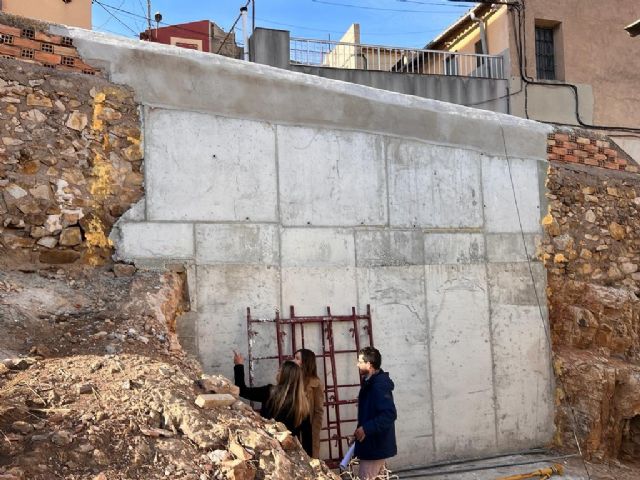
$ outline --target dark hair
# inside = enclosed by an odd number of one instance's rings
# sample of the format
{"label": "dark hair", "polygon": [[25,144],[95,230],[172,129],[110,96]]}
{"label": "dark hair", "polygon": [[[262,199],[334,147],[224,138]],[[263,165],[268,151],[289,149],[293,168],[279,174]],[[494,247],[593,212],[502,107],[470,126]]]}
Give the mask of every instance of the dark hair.
{"label": "dark hair", "polygon": [[379,351],[373,347],[368,346],[363,348],[359,351],[359,355],[363,355],[362,356],[365,362],[370,362],[374,369],[376,370],[380,369],[382,360],[381,355]]}
{"label": "dark hair", "polygon": [[309,413],[309,407],[304,388],[302,369],[294,362],[289,360],[282,363],[280,368],[277,385],[273,386],[268,400],[274,419],[280,415],[290,416],[294,422],[295,427],[299,426]]}
{"label": "dark hair", "polygon": [[296,351],[295,353],[300,353],[301,359],[301,367],[303,372],[304,380],[307,381],[312,378],[317,377],[317,372],[316,357],[314,352],[308,349],[303,348]]}

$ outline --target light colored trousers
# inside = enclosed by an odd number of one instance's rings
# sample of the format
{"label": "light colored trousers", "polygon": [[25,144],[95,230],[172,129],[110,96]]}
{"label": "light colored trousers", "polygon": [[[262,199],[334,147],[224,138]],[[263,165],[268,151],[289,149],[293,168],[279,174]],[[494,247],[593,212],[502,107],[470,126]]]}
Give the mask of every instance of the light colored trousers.
{"label": "light colored trousers", "polygon": [[385,464],[385,460],[384,459],[380,460],[360,460],[359,469],[359,476],[360,480],[372,480],[376,479],[381,472]]}

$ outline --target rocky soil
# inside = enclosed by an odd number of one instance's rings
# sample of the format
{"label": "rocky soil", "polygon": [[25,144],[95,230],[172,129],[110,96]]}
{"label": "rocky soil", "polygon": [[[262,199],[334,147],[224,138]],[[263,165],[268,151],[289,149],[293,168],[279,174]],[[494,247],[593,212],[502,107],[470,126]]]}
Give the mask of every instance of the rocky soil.
{"label": "rocky soil", "polygon": [[573,445],[575,429],[587,458],[597,462],[638,460],[640,455],[640,179],[637,174],[618,173],[596,168],[576,168],[553,163],[550,169],[548,185],[550,214],[544,220],[547,235],[543,253],[548,273],[548,302],[557,380],[557,442],[561,445]]}
{"label": "rocky soil", "polygon": [[0,480],[53,478],[109,480],[122,478],[247,479],[272,479],[337,478],[323,463],[309,458],[281,424],[263,419],[240,400],[230,406],[202,410],[194,404],[196,396],[211,384],[229,382],[222,378],[209,378],[209,382],[196,382],[201,376],[199,366],[182,352],[170,328],[183,305],[183,280],[178,273],[135,272],[115,266],[121,277],[105,269],[47,270],[35,272],[0,272],[0,349],[12,356],[0,364]]}

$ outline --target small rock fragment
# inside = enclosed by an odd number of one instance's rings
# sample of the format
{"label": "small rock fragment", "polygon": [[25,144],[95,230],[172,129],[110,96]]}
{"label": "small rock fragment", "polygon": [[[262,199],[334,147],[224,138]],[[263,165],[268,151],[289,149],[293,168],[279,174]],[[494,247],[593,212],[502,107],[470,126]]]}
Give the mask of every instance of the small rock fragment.
{"label": "small rock fragment", "polygon": [[59,446],[65,446],[71,444],[73,441],[73,436],[70,432],[63,430],[55,432],[51,435],[51,442]]}
{"label": "small rock fragment", "polygon": [[228,406],[232,405],[236,402],[236,398],[229,394],[201,394],[196,398],[195,403],[198,407],[205,409],[209,409]]}
{"label": "small rock fragment", "polygon": [[15,432],[23,434],[28,434],[34,431],[34,428],[32,424],[22,421],[16,421],[12,423],[12,428]]}

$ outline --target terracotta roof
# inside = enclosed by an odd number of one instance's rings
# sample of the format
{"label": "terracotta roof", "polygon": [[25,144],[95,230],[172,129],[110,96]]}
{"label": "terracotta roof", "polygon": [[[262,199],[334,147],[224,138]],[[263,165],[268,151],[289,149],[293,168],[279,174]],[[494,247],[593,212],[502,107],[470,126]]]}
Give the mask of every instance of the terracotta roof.
{"label": "terracotta roof", "polygon": [[471,13],[474,13],[478,17],[485,14],[491,10],[491,4],[480,3],[470,9],[452,25],[448,27],[445,31],[428,43],[424,48],[434,50],[442,50],[446,42],[453,39],[471,27],[474,22],[471,18]]}

